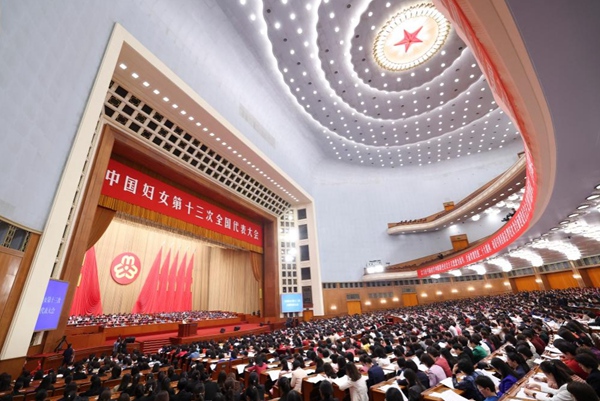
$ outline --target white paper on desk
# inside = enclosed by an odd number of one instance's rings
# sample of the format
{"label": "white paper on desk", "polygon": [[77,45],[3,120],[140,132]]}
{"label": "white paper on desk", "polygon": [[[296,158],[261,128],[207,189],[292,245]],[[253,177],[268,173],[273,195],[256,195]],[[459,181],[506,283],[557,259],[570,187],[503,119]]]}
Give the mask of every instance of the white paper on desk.
{"label": "white paper on desk", "polygon": [[389,385],[384,385],[380,387],[379,386],[379,390],[385,393],[388,389],[392,388],[396,388],[399,389],[402,396],[403,401],[408,401],[404,393],[401,389],[397,384],[398,383],[394,383]]}
{"label": "white paper on desk", "polygon": [[441,384],[451,389],[454,389],[452,378],[453,377],[448,377],[438,382]]}
{"label": "white paper on desk", "polygon": [[458,394],[451,390],[448,390],[440,394],[440,398],[445,401],[468,401],[467,399]]}
{"label": "white paper on desk", "polygon": [[334,379],[333,382],[334,383],[338,385],[338,387],[342,385],[346,384],[349,379],[348,376],[342,376],[344,377]]}
{"label": "white paper on desk", "polygon": [[321,381],[325,380],[325,378],[323,376],[319,375],[315,375],[307,378],[306,381],[311,383],[315,384]]}
{"label": "white paper on desk", "polygon": [[540,362],[544,361],[540,358],[538,358],[534,360],[534,363],[538,365],[542,363]]}
{"label": "white paper on desk", "polygon": [[306,375],[310,375],[314,373],[315,371],[315,369],[310,368],[306,369],[305,367],[304,371],[308,374]]}
{"label": "white paper on desk", "polygon": [[254,357],[255,355],[255,353],[253,352],[248,352],[248,357]]}
{"label": "white paper on desk", "polygon": [[237,372],[241,375],[244,371],[245,369],[245,365],[243,364],[238,364],[240,365],[236,365]]}
{"label": "white paper on desk", "polygon": [[395,372],[395,370],[392,366],[392,368],[384,367],[386,368],[382,368],[383,370],[386,374],[393,373]]}
{"label": "white paper on desk", "polygon": [[525,392],[523,388],[521,388],[518,393],[517,393],[515,397],[524,399],[528,399],[535,400],[536,398],[528,396]]}
{"label": "white paper on desk", "polygon": [[428,394],[429,397],[440,398],[441,398],[442,394],[443,393],[436,392],[432,392]]}
{"label": "white paper on desk", "polygon": [[270,358],[266,360],[268,361],[266,362],[271,363],[275,361],[275,358]]}
{"label": "white paper on desk", "polygon": [[550,355],[542,355],[542,359],[543,358],[551,360],[556,360],[560,359],[560,355],[558,354],[552,354]]}
{"label": "white paper on desk", "polygon": [[562,354],[562,352],[558,349],[551,345],[549,345],[544,349],[547,351],[551,353],[558,354]]}
{"label": "white paper on desk", "polygon": [[477,369],[476,371],[488,377],[493,381],[495,386],[498,387],[499,383],[500,385],[501,380],[495,376],[492,372],[480,369]]}
{"label": "white paper on desk", "polygon": [[272,381],[276,381],[279,377],[281,370],[275,370],[271,370],[267,371],[267,373]]}
{"label": "white paper on desk", "polygon": [[420,371],[425,372],[429,369],[428,368],[427,366],[423,364],[420,364],[417,366]]}
{"label": "white paper on desk", "polygon": [[210,364],[210,367],[211,371],[214,371],[217,365],[216,363],[212,363],[214,364]]}

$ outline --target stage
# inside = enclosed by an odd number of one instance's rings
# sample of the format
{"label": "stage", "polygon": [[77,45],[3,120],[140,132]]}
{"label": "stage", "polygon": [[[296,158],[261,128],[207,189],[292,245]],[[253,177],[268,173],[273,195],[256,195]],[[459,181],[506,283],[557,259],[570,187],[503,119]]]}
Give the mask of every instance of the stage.
{"label": "stage", "polygon": [[[112,354],[114,343],[119,337],[123,339],[129,337],[133,340],[127,344],[128,353],[136,349],[144,353],[155,353],[163,346],[168,344],[175,345],[211,340],[222,341],[232,337],[239,337],[269,332],[283,326],[283,319],[268,319],[240,314],[237,318],[207,320],[194,322],[197,326],[196,330],[180,337],[183,323],[168,323],[137,326],[127,326],[106,328],[101,326],[68,327],[65,333],[67,343],[71,344],[75,350],[75,361],[84,359],[92,354],[99,356],[103,354],[108,355]],[[26,368],[33,371],[40,363],[44,370],[55,369],[62,363],[62,350],[67,347],[64,345],[56,352],[31,355],[27,358]]]}

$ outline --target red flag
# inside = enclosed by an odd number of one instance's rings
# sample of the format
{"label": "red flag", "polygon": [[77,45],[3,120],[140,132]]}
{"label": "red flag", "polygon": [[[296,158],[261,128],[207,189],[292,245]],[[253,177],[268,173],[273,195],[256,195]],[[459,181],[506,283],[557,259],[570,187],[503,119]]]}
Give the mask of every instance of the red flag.
{"label": "red flag", "polygon": [[102,314],[102,307],[97,268],[96,256],[94,246],[86,252],[81,270],[79,281],[69,315],[98,315]]}
{"label": "red flag", "polygon": [[169,270],[168,283],[168,287],[166,293],[165,311],[170,311],[168,312],[174,311],[174,304],[176,293],[176,288],[175,290],[176,285],[178,262],[178,253],[177,253],[173,262]]}
{"label": "red flag", "polygon": [[193,253],[186,270],[185,285],[184,310],[192,310],[192,284],[193,280],[192,275],[194,263],[194,258],[195,254]]}
{"label": "red flag", "polygon": [[154,313],[166,311],[167,293],[168,278],[170,262],[170,256],[171,252],[169,249],[166,259],[163,261],[159,276],[158,282],[158,286],[155,297],[153,299],[153,306],[150,312]]}
{"label": "red flag", "polygon": [[160,265],[162,253],[162,247],[157,254],[147,277],[135,303],[132,309],[132,313],[150,313],[154,299],[156,295]]}
{"label": "red flag", "polygon": [[173,311],[184,311],[185,282],[186,266],[187,254],[185,254],[181,264],[177,272],[176,285],[173,307]]}

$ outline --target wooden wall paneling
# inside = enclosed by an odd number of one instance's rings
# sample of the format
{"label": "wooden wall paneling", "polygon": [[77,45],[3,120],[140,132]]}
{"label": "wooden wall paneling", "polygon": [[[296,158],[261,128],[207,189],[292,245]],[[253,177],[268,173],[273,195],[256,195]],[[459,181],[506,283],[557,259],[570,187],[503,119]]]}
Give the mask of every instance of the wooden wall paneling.
{"label": "wooden wall paneling", "polygon": [[61,339],[66,327],[70,310],[80,273],[84,256],[87,249],[88,238],[92,229],[92,225],[104,180],[105,174],[114,144],[114,132],[112,127],[106,125],[102,131],[98,148],[92,166],[89,179],[82,195],[81,207],[75,220],[70,242],[67,246],[65,259],[60,279],[70,283],[65,300],[65,304],[56,330],[49,331],[44,341],[44,352],[49,352],[53,350]]}
{"label": "wooden wall paneling", "polygon": [[579,269],[576,269],[578,273],[581,277],[581,282],[583,283],[583,287],[588,288],[593,287],[595,286],[590,275],[590,270],[592,269],[577,268]]}
{"label": "wooden wall paneling", "polygon": [[[501,279],[464,282],[457,282],[430,284],[424,284],[416,286],[416,289],[420,304],[426,304],[448,300],[452,300],[470,297],[505,294],[511,290],[509,286],[504,285],[505,280]],[[427,293],[427,298],[422,295]]]}
{"label": "wooden wall paneling", "polygon": [[266,316],[279,317],[280,313],[279,278],[279,269],[277,229],[277,220],[274,218],[263,225],[263,239],[264,237],[263,247],[264,251],[263,256],[263,266],[262,301],[263,309],[261,312],[262,316]]}
{"label": "wooden wall paneling", "polygon": [[515,284],[518,291],[518,292],[529,291],[536,291],[540,289],[540,288],[539,284],[534,280],[536,280],[536,276],[528,276],[524,277],[519,277],[514,279]]}
{"label": "wooden wall paneling", "polygon": [[551,289],[555,289],[576,288],[580,286],[577,281],[573,276],[574,273],[570,270],[569,271],[550,273],[546,275]]}
{"label": "wooden wall paneling", "polygon": [[350,315],[358,314],[362,314],[362,308],[361,301],[348,301],[346,302],[347,306],[347,313]]}
{"label": "wooden wall paneling", "polygon": [[[0,277],[2,277],[2,281],[0,285],[0,344],[3,345],[11,322],[13,318],[30,269],[33,258],[39,242],[40,235],[31,233],[30,237],[24,253],[4,248],[0,248],[0,259],[7,258],[5,261],[0,261]],[[16,258],[20,260],[16,273],[14,270]],[[13,256],[6,255],[10,252]]]}
{"label": "wooden wall paneling", "polygon": [[17,378],[21,373],[26,361],[27,357],[20,357],[18,358],[14,358],[10,359],[0,360],[0,372],[4,372],[8,373],[12,376],[13,380]]}
{"label": "wooden wall paneling", "polygon": [[[323,292],[324,310],[325,314],[345,314],[348,312],[346,304],[346,294],[353,289],[342,289],[336,288],[334,289],[324,289]],[[333,305],[337,309],[330,309]]]}
{"label": "wooden wall paneling", "polygon": [[8,324],[0,326],[0,343],[4,341],[7,331],[9,327],[10,319],[6,319],[5,315],[13,316],[14,310],[10,311],[7,304],[10,298],[11,293],[16,296],[17,293],[13,291],[15,289],[15,285],[23,257],[23,252],[18,251],[8,248],[0,247],[0,277],[2,277],[2,281],[0,281],[0,321],[6,321]]}
{"label": "wooden wall paneling", "polygon": [[585,272],[587,274],[591,281],[593,287],[600,287],[600,266],[596,266],[598,267],[594,267],[587,269],[582,269],[581,272]]}
{"label": "wooden wall paneling", "polygon": [[404,293],[406,294],[402,294],[402,303],[404,307],[413,306],[419,305],[419,301],[416,293]]}

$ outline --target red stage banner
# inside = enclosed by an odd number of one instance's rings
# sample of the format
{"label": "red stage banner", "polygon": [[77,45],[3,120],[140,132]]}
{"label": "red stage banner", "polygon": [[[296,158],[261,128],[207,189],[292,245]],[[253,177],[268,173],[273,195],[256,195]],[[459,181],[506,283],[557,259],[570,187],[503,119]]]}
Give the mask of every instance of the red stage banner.
{"label": "red stage banner", "polygon": [[180,190],[111,159],[106,174],[101,194],[198,226],[257,246],[262,247],[262,227]]}

